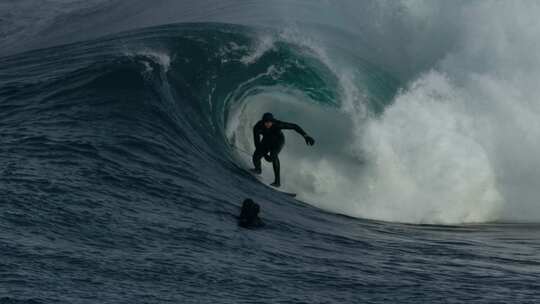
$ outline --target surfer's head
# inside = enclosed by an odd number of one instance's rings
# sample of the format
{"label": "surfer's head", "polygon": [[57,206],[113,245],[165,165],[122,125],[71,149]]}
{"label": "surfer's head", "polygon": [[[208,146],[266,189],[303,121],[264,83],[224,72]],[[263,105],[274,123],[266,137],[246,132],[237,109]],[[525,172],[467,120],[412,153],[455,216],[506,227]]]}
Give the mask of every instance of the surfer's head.
{"label": "surfer's head", "polygon": [[272,114],[268,112],[266,113],[264,113],[263,117],[262,115],[262,120],[264,124],[265,128],[271,128],[273,124],[274,120],[274,118]]}

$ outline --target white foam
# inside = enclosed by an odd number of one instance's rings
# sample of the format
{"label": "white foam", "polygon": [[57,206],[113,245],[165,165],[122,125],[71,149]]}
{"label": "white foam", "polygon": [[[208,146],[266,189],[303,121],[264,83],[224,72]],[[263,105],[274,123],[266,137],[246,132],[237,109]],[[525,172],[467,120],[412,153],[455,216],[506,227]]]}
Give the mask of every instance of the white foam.
{"label": "white foam", "polygon": [[[366,118],[353,105],[363,101],[361,94],[343,100],[343,110],[351,116],[356,140],[352,154],[366,155],[366,167],[358,171],[354,179],[347,170],[336,170],[335,162],[318,160],[302,166],[312,168],[309,174],[299,175],[297,184],[312,183],[314,189],[326,189],[321,192],[306,190],[305,196],[316,206],[354,216],[413,223],[441,223],[446,224],[494,221],[540,221],[539,193],[540,167],[540,104],[537,99],[540,94],[540,22],[537,17],[540,12],[540,4],[531,2],[476,2],[455,6],[427,1],[410,1],[410,15],[401,18],[410,18],[409,24],[431,24],[435,30],[426,31],[411,25],[408,30],[419,29],[417,37],[411,37],[411,42],[438,41],[441,35],[449,35],[455,45],[440,55],[438,63],[405,88],[379,118]],[[424,43],[425,50],[420,49],[419,56],[426,54],[434,58],[440,49]],[[338,77],[344,90],[355,84],[353,77]],[[339,74],[340,69],[338,64],[331,69]],[[335,61],[326,59],[329,65],[336,65]],[[403,52],[404,60],[411,54]]]}
{"label": "white foam", "polygon": [[370,120],[366,125],[362,148],[367,151],[369,163],[366,173],[368,188],[365,183],[361,189],[366,203],[361,203],[355,214],[386,220],[420,223],[447,223],[484,222],[498,219],[502,200],[496,181],[495,172],[487,150],[482,145],[474,129],[474,122],[467,112],[464,103],[466,99],[458,89],[454,87],[443,74],[432,72],[423,76],[397,98],[394,104],[388,108],[380,119]]}

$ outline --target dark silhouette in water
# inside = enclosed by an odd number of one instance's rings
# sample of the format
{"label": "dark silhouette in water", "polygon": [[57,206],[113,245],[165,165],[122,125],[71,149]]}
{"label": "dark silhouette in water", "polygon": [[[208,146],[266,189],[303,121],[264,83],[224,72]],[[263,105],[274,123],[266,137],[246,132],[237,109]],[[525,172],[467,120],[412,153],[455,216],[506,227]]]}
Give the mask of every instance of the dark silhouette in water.
{"label": "dark silhouette in water", "polygon": [[259,205],[250,199],[245,199],[242,205],[238,223],[238,225],[244,228],[256,228],[264,226],[264,224],[258,215],[260,211]]}

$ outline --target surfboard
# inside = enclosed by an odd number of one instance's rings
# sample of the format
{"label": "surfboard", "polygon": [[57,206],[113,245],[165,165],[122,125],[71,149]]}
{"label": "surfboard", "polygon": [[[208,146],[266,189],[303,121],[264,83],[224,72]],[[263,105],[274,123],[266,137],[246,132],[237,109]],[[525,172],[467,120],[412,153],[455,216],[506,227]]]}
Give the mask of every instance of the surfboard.
{"label": "surfboard", "polygon": [[298,195],[296,193],[288,192],[286,191],[268,184],[263,180],[262,176],[254,173],[250,170],[248,169],[247,171],[253,176],[257,178],[263,185],[273,190],[289,196],[294,198],[295,197]]}
{"label": "surfboard", "polygon": [[292,197],[296,197],[298,195],[295,193],[289,192],[282,190],[279,188],[274,187],[270,185],[266,185],[268,186],[274,190],[276,191]]}

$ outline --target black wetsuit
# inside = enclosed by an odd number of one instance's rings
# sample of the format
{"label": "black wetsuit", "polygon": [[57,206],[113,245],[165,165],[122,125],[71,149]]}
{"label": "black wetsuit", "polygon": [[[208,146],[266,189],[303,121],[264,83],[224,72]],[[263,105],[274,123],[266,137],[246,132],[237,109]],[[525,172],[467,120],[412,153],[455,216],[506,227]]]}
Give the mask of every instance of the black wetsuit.
{"label": "black wetsuit", "polygon": [[260,211],[260,206],[251,199],[245,199],[242,205],[241,209],[241,213],[238,219],[238,225],[245,228],[256,228],[264,226],[263,222],[258,215]]}
{"label": "black wetsuit", "polygon": [[[253,163],[256,171],[261,171],[261,158],[265,157],[267,160],[272,162],[275,176],[275,182],[278,186],[280,183],[280,164],[278,156],[279,153],[283,147],[285,140],[282,130],[292,129],[304,137],[307,135],[305,131],[297,125],[295,124],[280,121],[273,119],[271,128],[266,128],[262,119],[256,123],[253,129],[254,141],[256,149],[253,155]],[[263,136],[262,141],[260,138],[261,134]]]}

